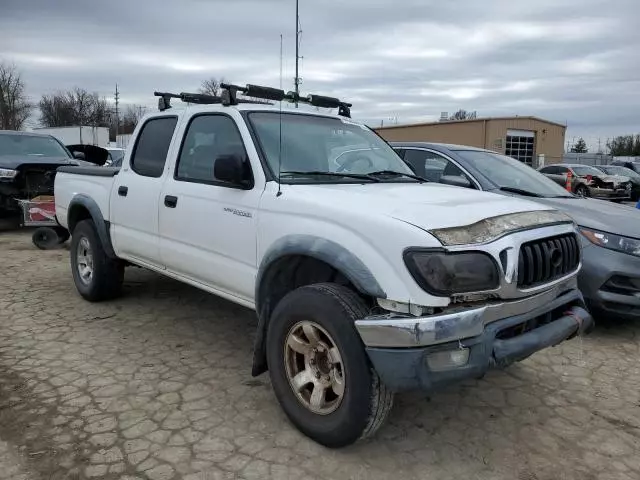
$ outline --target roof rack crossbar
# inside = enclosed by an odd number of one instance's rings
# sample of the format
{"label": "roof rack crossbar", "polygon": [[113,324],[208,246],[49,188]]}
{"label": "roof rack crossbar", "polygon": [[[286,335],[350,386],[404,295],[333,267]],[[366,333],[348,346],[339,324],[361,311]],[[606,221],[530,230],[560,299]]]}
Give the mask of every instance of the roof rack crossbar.
{"label": "roof rack crossbar", "polygon": [[[175,98],[187,103],[206,105],[209,104],[226,104],[224,98],[220,96],[209,95],[205,94],[182,92],[178,94],[167,92],[161,92],[155,91],[153,96],[161,97],[158,103],[160,112],[170,108],[171,108],[170,99]],[[237,99],[235,103],[248,103],[259,104],[263,102],[254,101],[246,99]]]}
{"label": "roof rack crossbar", "polygon": [[232,105],[237,102],[236,97],[238,91],[249,97],[278,101],[287,101],[293,103],[303,103],[322,108],[338,108],[338,114],[346,117],[350,117],[350,108],[353,104],[344,102],[336,98],[332,97],[311,94],[305,97],[300,96],[294,92],[285,92],[284,90],[275,88],[248,84],[244,87],[231,84],[222,83],[220,86],[223,90],[222,96],[224,105]]}

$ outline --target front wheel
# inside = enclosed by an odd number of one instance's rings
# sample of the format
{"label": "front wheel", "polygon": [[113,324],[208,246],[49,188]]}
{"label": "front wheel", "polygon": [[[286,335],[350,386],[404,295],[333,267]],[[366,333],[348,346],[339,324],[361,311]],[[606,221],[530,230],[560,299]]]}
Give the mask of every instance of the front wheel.
{"label": "front wheel", "polygon": [[108,257],[100,241],[92,220],[84,220],[79,222],[73,231],[70,249],[70,256],[73,279],[76,287],[81,296],[87,300],[94,302],[113,298],[119,295],[123,281],[124,273],[124,266],[122,262]]}
{"label": "front wheel", "polygon": [[585,198],[589,197],[589,191],[587,187],[583,185],[579,185],[576,189],[575,193],[579,196]]}
{"label": "front wheel", "polygon": [[267,358],[272,384],[277,398],[287,416],[300,431],[322,445],[333,448],[342,447],[374,434],[384,421],[392,407],[393,395],[380,380],[370,364],[360,338],[354,326],[354,321],[365,316],[368,312],[364,303],[351,289],[333,284],[315,284],[294,290],[284,297],[274,310],[267,332]]}

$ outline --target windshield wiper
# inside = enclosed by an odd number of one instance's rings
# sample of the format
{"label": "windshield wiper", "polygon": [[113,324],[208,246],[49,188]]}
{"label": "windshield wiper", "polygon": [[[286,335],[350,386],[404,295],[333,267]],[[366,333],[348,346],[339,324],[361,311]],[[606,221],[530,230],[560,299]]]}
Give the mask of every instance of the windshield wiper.
{"label": "windshield wiper", "polygon": [[416,175],[390,170],[379,170],[381,171],[376,171],[368,173],[367,175],[375,177],[387,175],[392,176],[402,176],[416,180],[421,183],[427,182],[429,181],[425,179]]}
{"label": "windshield wiper", "polygon": [[328,176],[335,177],[350,178],[370,181],[371,182],[380,182],[380,179],[364,174],[342,173],[337,172],[319,171],[282,171],[279,175],[295,175],[318,176]]}
{"label": "windshield wiper", "polygon": [[526,196],[536,197],[543,198],[543,195],[537,194],[537,193],[521,189],[514,187],[502,186],[504,187],[499,187],[499,189],[497,190],[513,193],[520,194]]}

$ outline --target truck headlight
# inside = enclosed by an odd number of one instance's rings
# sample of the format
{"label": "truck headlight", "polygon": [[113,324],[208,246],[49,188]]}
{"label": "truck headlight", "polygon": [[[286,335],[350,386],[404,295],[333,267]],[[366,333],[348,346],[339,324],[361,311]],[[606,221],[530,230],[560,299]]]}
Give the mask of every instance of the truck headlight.
{"label": "truck headlight", "polygon": [[404,255],[405,263],[414,280],[426,291],[437,296],[448,296],[455,294],[486,291],[498,288],[499,284],[499,272],[495,261],[488,254],[477,252],[470,252],[450,253],[439,251],[423,251],[415,249],[406,251]]}
{"label": "truck headlight", "polygon": [[18,172],[17,170],[0,168],[0,178],[7,179],[12,179],[16,176]]}
{"label": "truck headlight", "polygon": [[620,252],[640,257],[640,240],[628,237],[613,234],[590,229],[584,227],[580,227],[580,233],[592,243],[601,247]]}

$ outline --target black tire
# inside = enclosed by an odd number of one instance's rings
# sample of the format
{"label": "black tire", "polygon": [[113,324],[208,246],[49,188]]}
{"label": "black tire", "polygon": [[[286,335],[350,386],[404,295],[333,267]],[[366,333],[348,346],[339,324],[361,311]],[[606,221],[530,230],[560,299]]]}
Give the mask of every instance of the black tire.
{"label": "black tire", "polygon": [[[107,256],[97,234],[92,220],[83,220],[77,224],[73,231],[70,249],[70,258],[72,273],[75,285],[80,295],[88,301],[95,302],[115,298],[120,294],[124,276],[124,266],[121,261],[112,259]],[[89,279],[81,277],[78,266],[78,251],[85,239],[88,243],[92,259],[92,273]]]}
{"label": "black tire", "polygon": [[59,241],[59,245],[67,241],[70,237],[71,236],[69,231],[63,227],[57,226],[59,227],[53,227],[56,232],[58,236]]}
{"label": "black tire", "polygon": [[38,248],[42,250],[49,250],[55,248],[60,244],[59,237],[57,232],[54,228],[48,227],[38,227],[32,235],[32,241],[34,245]]}
{"label": "black tire", "polygon": [[[276,307],[269,323],[266,342],[267,358],[271,380],[278,401],[291,422],[304,434],[322,445],[332,448],[344,447],[360,439],[372,436],[383,423],[392,407],[394,395],[380,380],[370,363],[361,340],[354,326],[354,321],[367,315],[368,310],[361,298],[348,288],[334,284],[315,284],[297,289],[286,295]],[[285,360],[285,348],[287,336],[293,327],[301,321],[311,321],[323,328],[331,337],[341,356],[344,370],[344,396],[335,410],[327,414],[314,413],[299,400],[289,382]]]}
{"label": "black tire", "polygon": [[576,188],[575,194],[579,196],[584,198],[588,198],[590,196],[589,191],[589,190],[586,186],[582,185],[578,185]]}

